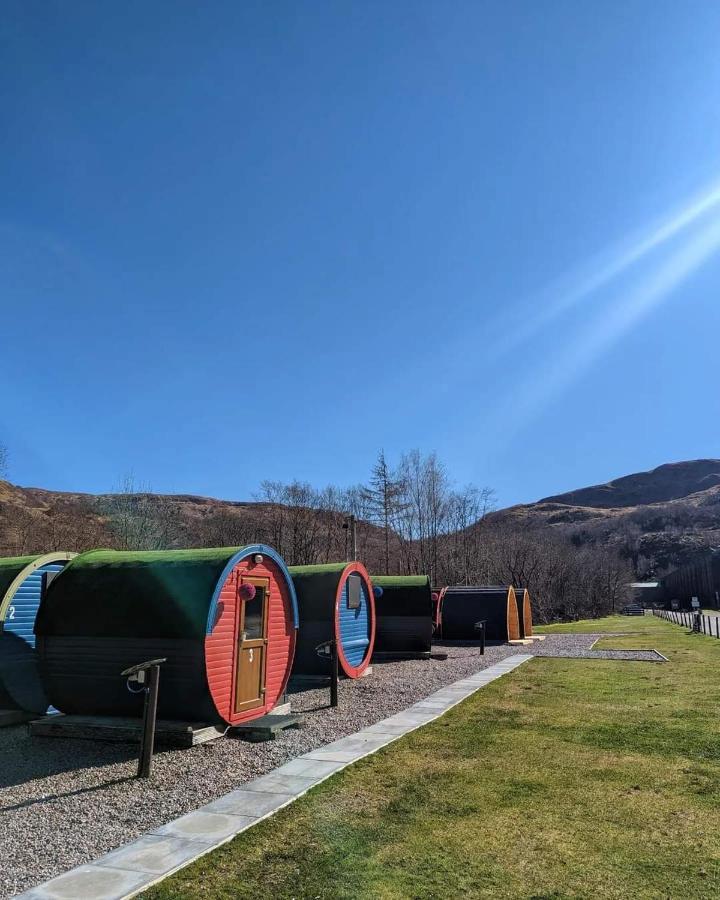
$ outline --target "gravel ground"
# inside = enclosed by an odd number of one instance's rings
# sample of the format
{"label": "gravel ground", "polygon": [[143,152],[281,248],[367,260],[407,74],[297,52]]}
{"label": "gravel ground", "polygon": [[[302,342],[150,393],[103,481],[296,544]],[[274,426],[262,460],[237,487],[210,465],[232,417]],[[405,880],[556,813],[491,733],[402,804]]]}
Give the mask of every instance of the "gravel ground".
{"label": "gravel ground", "polygon": [[[339,708],[328,708],[328,688],[304,690],[291,694],[293,711],[302,713],[301,728],[285,731],[275,742],[254,744],[226,737],[188,750],[157,752],[150,783],[134,780],[138,746],[52,738],[30,738],[24,725],[0,730],[0,829],[3,851],[0,861],[0,897],[5,898],[92,859],[222,795],[297,756],[356,731],[404,709],[434,691],[516,653],[529,652],[541,656],[600,657],[609,651],[589,651],[600,635],[580,635],[550,635],[530,646],[489,645],[483,657],[476,644],[437,644],[436,650],[449,652],[448,660],[411,660],[376,664],[369,678],[339,683]],[[646,658],[647,651],[614,651],[628,653],[621,658]]]}
{"label": "gravel ground", "polygon": [[[556,643],[556,638],[561,636],[547,636],[545,642],[535,643],[531,651],[535,656],[548,657],[579,658],[661,662],[666,661],[665,657],[656,650],[633,650],[593,649],[593,645],[599,640],[621,635],[619,634],[597,633],[595,634],[584,634],[564,635],[565,640],[560,643]],[[624,632],[623,637],[628,635]]]}

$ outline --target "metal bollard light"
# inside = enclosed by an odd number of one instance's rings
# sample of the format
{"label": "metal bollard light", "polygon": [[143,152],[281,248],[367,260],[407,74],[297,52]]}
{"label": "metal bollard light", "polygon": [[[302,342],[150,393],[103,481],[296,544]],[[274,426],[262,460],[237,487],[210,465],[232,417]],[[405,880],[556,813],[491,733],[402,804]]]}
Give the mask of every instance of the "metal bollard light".
{"label": "metal bollard light", "polygon": [[480,620],[474,623],[474,629],[477,634],[479,631],[480,639],[480,649],[481,655],[485,655],[485,645],[486,639],[485,630],[486,620]]}
{"label": "metal bollard light", "polygon": [[[141,663],[124,670],[121,674],[127,678],[129,691],[132,682],[142,685],[141,690],[144,694],[143,724],[137,774],[137,778],[148,778],[151,774],[158,701],[160,669],[160,665],[168,660],[164,658],[158,658]],[[138,693],[141,691],[132,691]]]}
{"label": "metal bollard light", "polygon": [[337,642],[334,640],[329,640],[316,646],[315,650],[317,655],[321,658],[329,660],[331,669],[330,692],[330,707],[338,707],[338,689],[339,671],[337,647]]}

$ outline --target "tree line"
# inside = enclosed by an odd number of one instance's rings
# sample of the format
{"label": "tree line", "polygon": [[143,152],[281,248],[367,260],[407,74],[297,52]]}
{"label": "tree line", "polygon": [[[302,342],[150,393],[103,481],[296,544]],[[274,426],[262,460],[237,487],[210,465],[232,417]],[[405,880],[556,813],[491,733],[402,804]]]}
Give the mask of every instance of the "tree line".
{"label": "tree line", "polygon": [[[354,517],[358,558],[375,574],[428,574],[434,587],[450,584],[512,584],[530,589],[537,621],[602,614],[623,605],[633,576],[629,562],[612,550],[593,544],[579,544],[547,527],[533,530],[495,520],[496,497],[493,489],[472,484],[457,487],[437,455],[414,450],[402,454],[394,464],[380,451],[365,483],[344,487],[329,485],[319,489],[304,481],[262,481],[252,502],[240,503],[205,501],[199,504],[181,496],[159,495],[132,476],[126,476],[112,493],[74,504],[59,505],[46,515],[16,508],[10,521],[0,522],[1,551],[21,553],[62,548],[80,550],[101,546],[122,549],[159,549],[195,546],[233,546],[256,542],[273,545],[291,565],[314,564],[352,558],[351,521]],[[0,451],[0,472],[7,459]]]}

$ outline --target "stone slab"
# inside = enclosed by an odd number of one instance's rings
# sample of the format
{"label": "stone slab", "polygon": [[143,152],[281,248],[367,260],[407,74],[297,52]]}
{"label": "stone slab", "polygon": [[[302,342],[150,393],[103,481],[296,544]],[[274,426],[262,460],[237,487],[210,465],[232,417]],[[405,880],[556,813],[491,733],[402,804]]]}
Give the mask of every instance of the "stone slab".
{"label": "stone slab", "polygon": [[282,774],[276,770],[242,786],[242,790],[274,793],[300,795],[309,789],[315,782],[313,778],[296,775]]}
{"label": "stone slab", "polygon": [[257,817],[233,815],[224,813],[207,812],[201,809],[185,815],[165,825],[153,830],[150,834],[175,836],[190,841],[198,841],[212,846],[238,833],[257,821]]}
{"label": "stone slab", "polygon": [[286,793],[251,791],[239,789],[227,794],[217,800],[205,805],[202,810],[206,812],[261,818],[285,805],[296,797],[295,793]]}
{"label": "stone slab", "polygon": [[[198,857],[198,840],[189,840],[168,835],[147,834],[133,842],[107,854],[96,861],[93,865],[142,872],[152,875],[160,875],[168,873]],[[205,841],[205,850],[214,846],[214,841]]]}
{"label": "stone slab", "polygon": [[311,779],[316,783],[321,781],[345,767],[344,763],[330,760],[318,760],[301,756],[286,763],[275,770],[275,774],[292,775],[296,775]]}
{"label": "stone slab", "polygon": [[145,872],[111,868],[111,867],[89,864],[74,869],[20,895],[18,899],[27,900],[122,900],[134,894],[152,880]]}

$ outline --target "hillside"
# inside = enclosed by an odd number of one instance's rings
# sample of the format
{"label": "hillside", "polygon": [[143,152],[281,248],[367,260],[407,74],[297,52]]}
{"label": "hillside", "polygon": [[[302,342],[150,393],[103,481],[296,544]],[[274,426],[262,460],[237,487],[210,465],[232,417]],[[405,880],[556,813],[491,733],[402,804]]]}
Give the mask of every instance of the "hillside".
{"label": "hillside", "polygon": [[[239,501],[230,501],[190,495],[122,494],[95,495],[25,488],[0,480],[0,554],[16,554],[55,549],[84,549],[100,546],[206,546],[235,545],[260,540],[282,548],[291,560],[312,561],[316,558],[346,558],[347,546],[342,514],[332,510]],[[720,460],[705,459],[668,464],[652,470],[491,513],[483,526],[512,531],[549,531],[570,539],[576,546],[597,545],[614,549],[631,562],[637,578],[654,578],[681,564],[707,546],[720,546]],[[361,558],[369,562],[381,558],[382,536],[379,529],[367,523],[358,523],[358,541]]]}
{"label": "hillside", "polygon": [[[15,555],[59,549],[82,550],[98,547],[135,548],[208,546],[234,546],[261,541],[283,549],[288,558],[305,562],[314,561],[317,554],[342,559],[346,558],[348,533],[343,527],[344,516],[335,510],[282,505],[275,503],[223,500],[195,495],[139,493],[97,495],[21,487],[0,479],[0,555]],[[367,523],[359,523],[357,536],[359,549],[366,555],[375,553],[382,543],[380,530]]]}
{"label": "hillside", "polygon": [[552,529],[566,533],[576,544],[597,543],[613,547],[632,562],[638,578],[653,578],[687,561],[700,550],[710,546],[720,546],[720,459],[704,459],[662,465],[650,471],[629,475],[601,484],[545,498],[535,503],[520,505],[493,513],[492,518],[496,524],[511,528]]}
{"label": "hillside", "polygon": [[662,465],[650,471],[628,475],[600,485],[597,485],[542,499],[539,504],[552,503],[576,507],[589,507],[603,509],[634,507],[688,498],[693,494],[706,492],[720,486],[720,460],[704,459]]}

